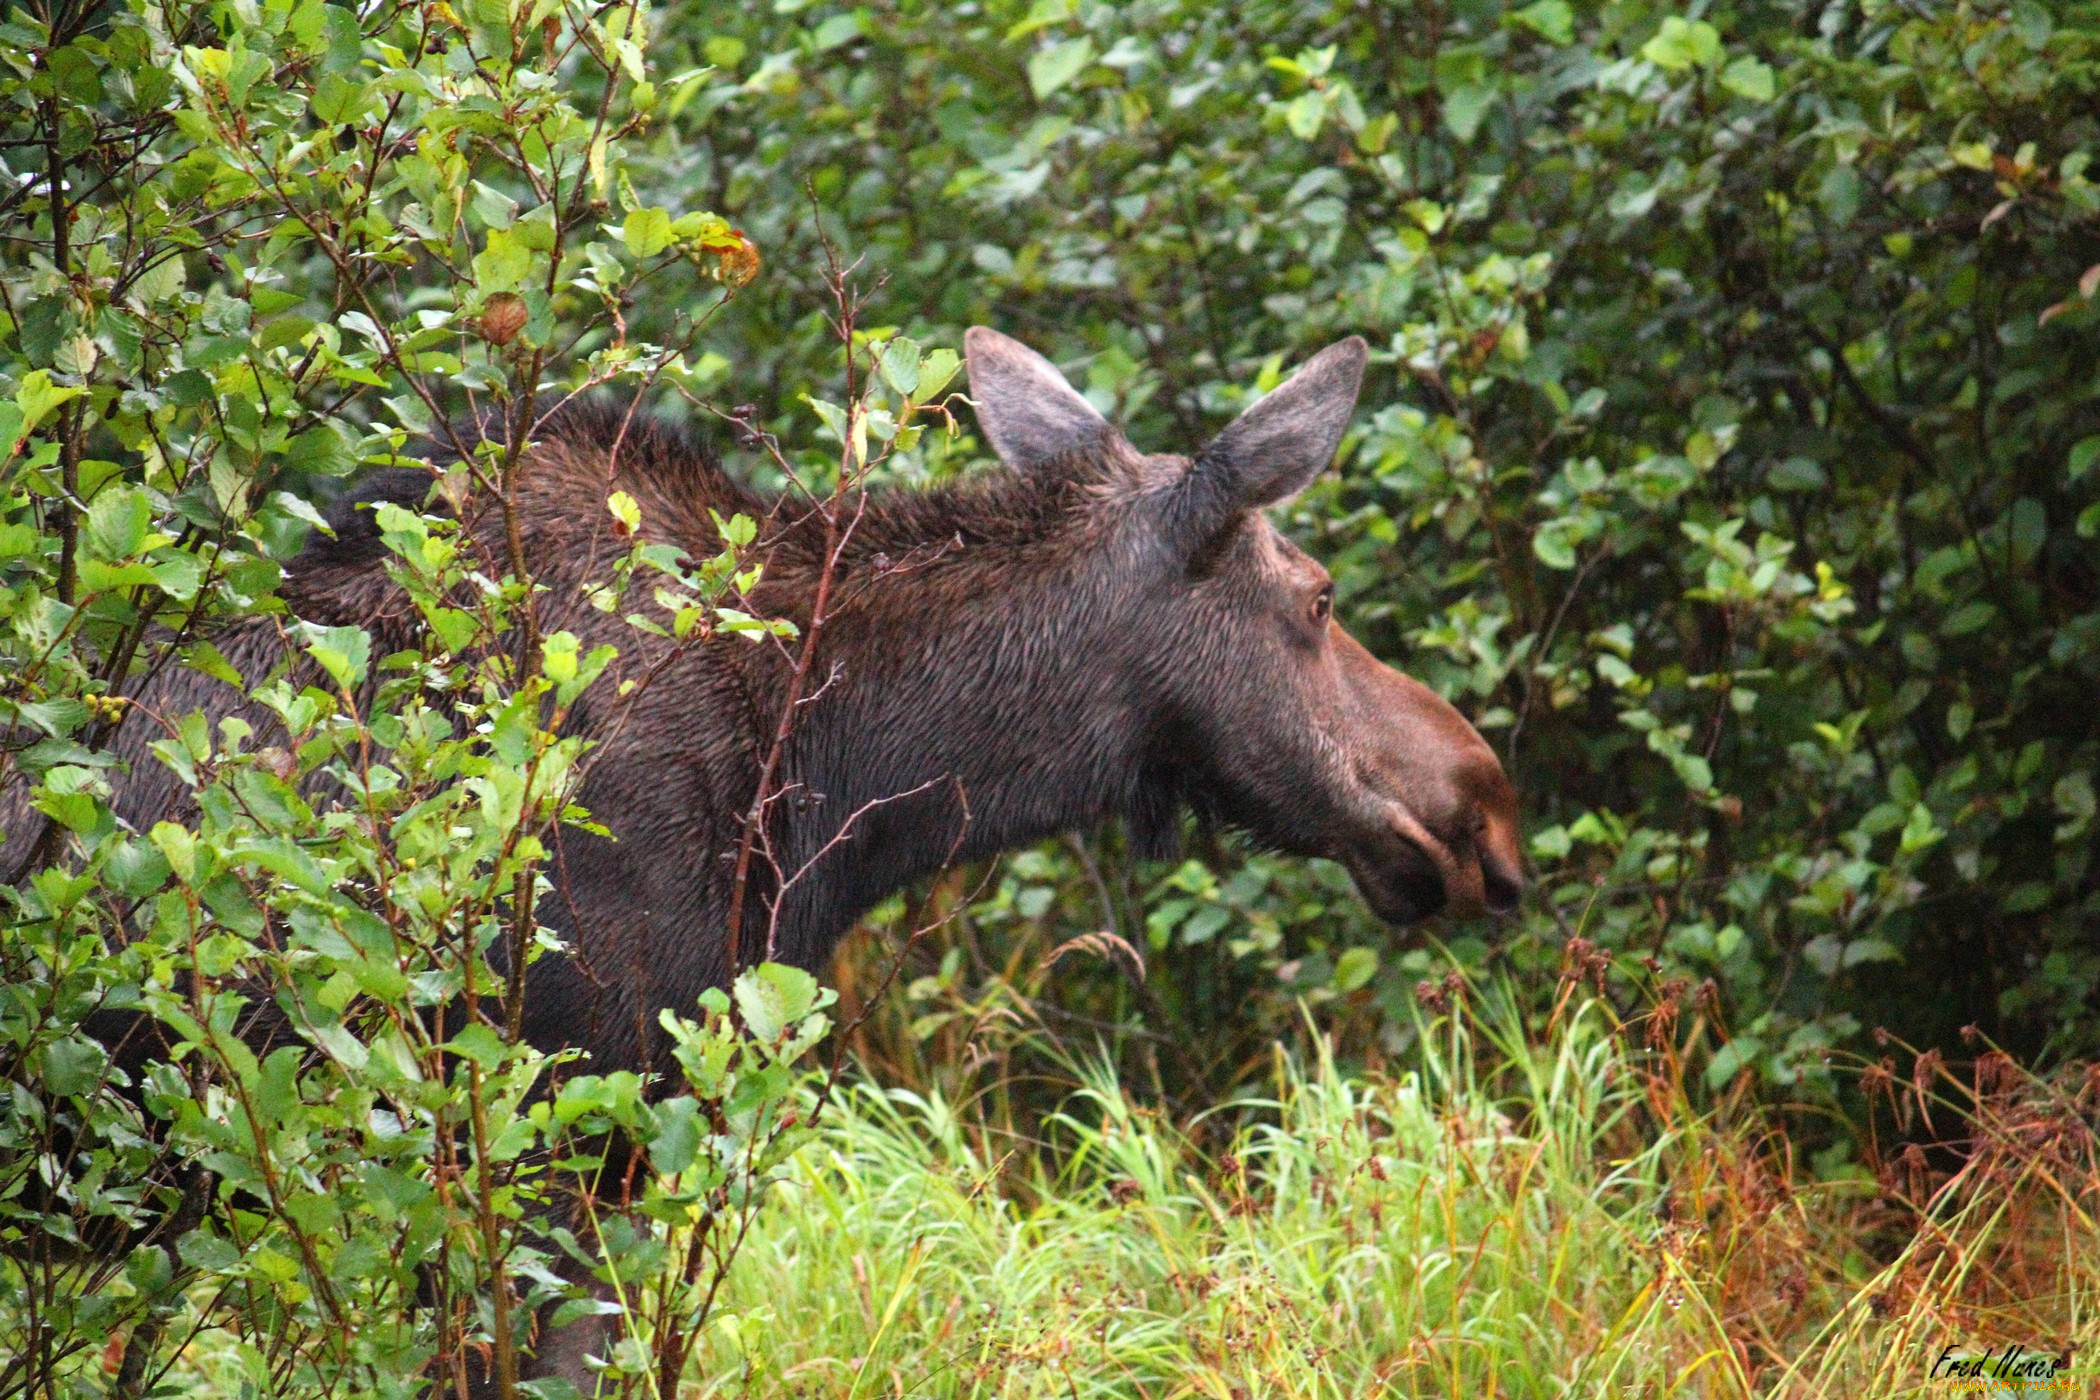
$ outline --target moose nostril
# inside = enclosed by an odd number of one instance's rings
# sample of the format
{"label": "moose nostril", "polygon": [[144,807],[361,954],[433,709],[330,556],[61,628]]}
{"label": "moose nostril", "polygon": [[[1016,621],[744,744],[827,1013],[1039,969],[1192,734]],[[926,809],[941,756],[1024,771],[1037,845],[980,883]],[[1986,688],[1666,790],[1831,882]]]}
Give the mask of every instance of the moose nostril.
{"label": "moose nostril", "polygon": [[1492,810],[1492,802],[1479,802],[1471,811],[1470,852],[1479,870],[1481,901],[1487,910],[1498,915],[1513,913],[1520,904],[1524,888],[1521,858],[1514,839],[1514,820]]}
{"label": "moose nostril", "polygon": [[1493,913],[1504,914],[1513,912],[1519,905],[1523,890],[1523,882],[1520,874],[1508,868],[1493,854],[1483,851],[1480,856],[1484,903]]}

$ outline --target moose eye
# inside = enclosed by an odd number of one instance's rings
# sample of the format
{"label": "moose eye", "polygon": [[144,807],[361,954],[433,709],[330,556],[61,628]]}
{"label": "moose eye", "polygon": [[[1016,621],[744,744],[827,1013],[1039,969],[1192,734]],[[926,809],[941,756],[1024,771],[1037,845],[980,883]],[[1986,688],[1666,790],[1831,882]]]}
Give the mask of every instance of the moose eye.
{"label": "moose eye", "polygon": [[1331,584],[1318,591],[1313,601],[1311,615],[1315,624],[1324,625],[1330,618],[1332,611],[1334,591]]}

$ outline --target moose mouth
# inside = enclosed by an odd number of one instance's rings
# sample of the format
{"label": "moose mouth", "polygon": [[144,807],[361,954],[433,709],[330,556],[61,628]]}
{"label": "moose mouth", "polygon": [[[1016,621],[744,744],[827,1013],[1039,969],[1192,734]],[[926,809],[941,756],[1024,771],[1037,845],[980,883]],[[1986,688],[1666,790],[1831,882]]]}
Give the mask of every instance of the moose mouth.
{"label": "moose mouth", "polygon": [[1421,921],[1441,911],[1450,901],[1446,882],[1435,861],[1409,841],[1395,840],[1378,853],[1352,852],[1342,857],[1342,864],[1348,869],[1359,893],[1374,914],[1386,923],[1404,927]]}
{"label": "moose mouth", "polygon": [[1485,837],[1485,828],[1455,846],[1437,838],[1400,803],[1387,802],[1383,828],[1340,856],[1366,903],[1379,918],[1398,927],[1413,924],[1449,908],[1463,917],[1512,912],[1521,898],[1522,877]]}

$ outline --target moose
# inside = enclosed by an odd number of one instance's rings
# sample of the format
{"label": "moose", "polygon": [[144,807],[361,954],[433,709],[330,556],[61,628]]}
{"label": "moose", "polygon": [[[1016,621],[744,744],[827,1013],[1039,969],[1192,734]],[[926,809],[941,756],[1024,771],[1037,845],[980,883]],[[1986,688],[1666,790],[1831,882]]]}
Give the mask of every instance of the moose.
{"label": "moose", "polygon": [[[530,968],[523,1035],[538,1048],[581,1047],[597,1072],[647,1066],[659,1008],[684,1008],[758,954],[817,969],[858,916],[892,892],[946,865],[1120,818],[1143,849],[1170,843],[1187,811],[1280,851],[1342,862],[1371,910],[1391,924],[1514,908],[1522,887],[1515,792],[1492,751],[1459,711],[1427,687],[1380,662],[1335,621],[1332,579],[1263,516],[1330,466],[1353,412],[1368,355],[1360,337],[1325,348],[1192,456],[1140,453],[1040,354],[982,326],[964,339],[975,421],[1004,469],[942,488],[872,493],[858,505],[852,534],[830,553],[818,514],[750,492],[677,431],[643,417],[587,410],[553,416],[524,460],[515,491],[524,550],[542,587],[541,626],[630,647],[635,634],[584,600],[593,564],[625,549],[603,504],[615,488],[639,502],[643,536],[702,558],[722,549],[715,521],[740,513],[764,521],[755,610],[807,623],[828,556],[831,602],[813,662],[821,682],[799,708],[778,757],[780,801],[766,809],[773,874],[751,874],[755,897],[734,895],[736,852],[789,689],[790,652],[726,634],[677,651],[616,722],[586,694],[570,721],[598,745],[579,800],[611,833],[564,832],[560,899],[544,901],[572,950]],[[289,570],[284,596],[299,617],[372,630],[376,655],[411,645],[419,620],[390,575],[364,500],[423,501],[428,474],[395,473],[360,491]],[[118,740],[133,769],[115,799],[119,818],[145,828],[179,807],[181,794],[129,725]],[[231,709],[235,692],[193,672],[170,669],[141,697],[162,714]],[[233,666],[260,677],[280,652],[275,630],[249,626],[218,641]],[[37,840],[16,794],[0,796],[0,874]],[[539,1367],[581,1374],[578,1346],[550,1336]],[[502,553],[504,522],[470,504],[464,527]]]}

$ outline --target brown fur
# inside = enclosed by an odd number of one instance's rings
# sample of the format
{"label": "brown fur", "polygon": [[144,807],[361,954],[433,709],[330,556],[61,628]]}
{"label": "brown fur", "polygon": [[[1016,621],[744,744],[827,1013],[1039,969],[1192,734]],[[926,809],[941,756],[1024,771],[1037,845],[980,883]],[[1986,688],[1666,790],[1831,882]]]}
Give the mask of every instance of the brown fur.
{"label": "brown fur", "polygon": [[[1331,624],[1325,677],[1294,674],[1319,638],[1277,625],[1325,575],[1243,504],[1189,552],[1177,513],[1200,470],[1181,458],[1144,458],[1111,433],[1059,458],[946,488],[855,499],[822,649],[782,769],[787,791],[770,831],[781,873],[800,872],[776,904],[777,873],[758,862],[741,939],[745,952],[818,967],[840,934],[870,904],[938,866],[1119,817],[1156,845],[1189,807],[1282,848],[1345,859],[1382,912],[1405,919],[1515,883],[1513,803],[1491,755],[1450,707],[1374,661]],[[659,1007],[689,1007],[699,990],[726,980],[730,867],[794,650],[723,634],[663,660],[663,646],[582,600],[625,547],[603,502],[617,488],[641,503],[644,536],[704,558],[721,548],[711,518],[742,512],[761,521],[764,576],[751,605],[806,626],[822,551],[822,523],[803,501],[763,499],[732,480],[708,454],[652,419],[600,407],[561,416],[525,461],[518,494],[525,550],[543,590],[539,626],[618,646],[622,658],[571,718],[598,746],[581,800],[615,837],[562,832],[546,920],[572,937],[575,957],[546,960],[533,974],[526,1033],[536,1045],[584,1045],[600,1068],[640,1067]],[[416,644],[419,620],[386,571],[366,502],[380,496],[420,503],[426,477],[387,474],[335,510],[336,539],[317,538],[288,574],[283,595],[296,616],[372,630],[375,657]],[[133,770],[116,797],[118,818],[142,829],[183,808],[183,793],[144,747],[158,730],[138,715],[115,745]],[[1322,785],[1359,785],[1385,771],[1381,801],[1407,798],[1434,769],[1428,810],[1411,830],[1341,831],[1356,822]],[[152,714],[240,708],[232,690],[188,670],[167,669],[137,697]],[[236,626],[218,645],[252,681],[284,658],[275,622]],[[505,555],[499,512],[484,504],[467,524],[497,568]],[[36,823],[15,792],[6,799],[7,853],[26,854]],[[618,681],[663,666],[631,704],[613,699]]]}

